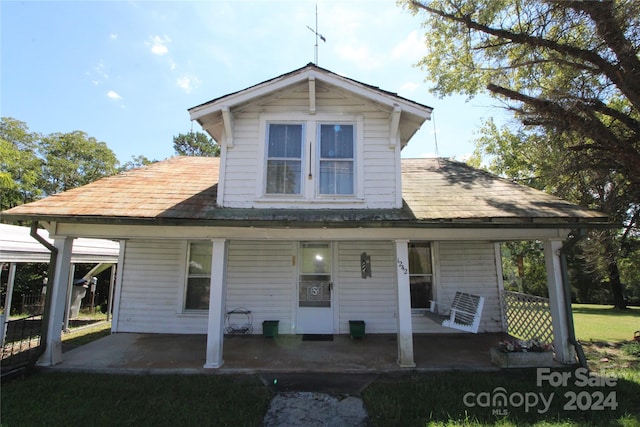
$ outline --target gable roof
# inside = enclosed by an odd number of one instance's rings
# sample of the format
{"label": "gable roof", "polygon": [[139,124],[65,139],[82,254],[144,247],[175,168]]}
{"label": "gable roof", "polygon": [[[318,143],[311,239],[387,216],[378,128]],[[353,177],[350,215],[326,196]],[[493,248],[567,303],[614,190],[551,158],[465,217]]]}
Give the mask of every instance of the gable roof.
{"label": "gable roof", "polygon": [[12,208],[2,213],[2,218],[11,220],[28,219],[73,222],[229,226],[288,226],[295,220],[298,227],[377,227],[382,226],[421,227],[587,227],[607,224],[607,218],[604,214],[587,209],[534,189],[514,183],[460,163],[442,159],[402,159],[403,209],[334,210],[304,209],[251,209],[223,208],[216,205],[217,188],[220,158],[174,157],[167,160],[99,180],[93,183],[34,202]]}
{"label": "gable roof", "polygon": [[220,124],[223,119],[222,113],[231,110],[236,107],[257,101],[278,91],[287,89],[306,81],[320,81],[332,86],[341,88],[360,98],[366,99],[381,106],[390,112],[396,110],[402,113],[403,120],[407,123],[401,136],[401,140],[403,147],[420,127],[423,122],[431,117],[432,108],[371,85],[337,74],[311,63],[305,66],[241,90],[225,95],[191,108],[188,110],[191,120],[196,120],[217,142],[221,142]]}

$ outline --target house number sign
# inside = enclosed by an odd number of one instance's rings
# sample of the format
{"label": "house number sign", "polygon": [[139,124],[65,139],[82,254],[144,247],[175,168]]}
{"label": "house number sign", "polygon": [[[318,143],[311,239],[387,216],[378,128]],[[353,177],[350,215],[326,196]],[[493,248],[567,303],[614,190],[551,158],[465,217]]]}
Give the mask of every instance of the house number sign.
{"label": "house number sign", "polygon": [[403,262],[403,261],[398,258],[397,261],[398,267],[401,271],[402,269],[403,274],[406,275],[408,274],[408,271]]}

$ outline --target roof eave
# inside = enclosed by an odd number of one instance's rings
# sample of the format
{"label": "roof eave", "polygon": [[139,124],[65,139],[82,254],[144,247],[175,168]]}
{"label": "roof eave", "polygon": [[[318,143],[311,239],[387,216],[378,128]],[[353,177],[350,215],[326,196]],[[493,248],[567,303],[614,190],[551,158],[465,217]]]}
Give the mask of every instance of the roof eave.
{"label": "roof eave", "polygon": [[317,79],[336,86],[342,87],[356,94],[373,100],[391,108],[400,105],[403,111],[419,117],[424,121],[430,119],[433,108],[415,102],[346,77],[340,76],[328,70],[310,64],[302,68],[266,81],[240,91],[229,94],[189,109],[190,119],[200,122],[202,118],[208,115],[217,113],[224,108],[232,108],[256,98],[287,87],[311,78]]}
{"label": "roof eave", "polygon": [[98,216],[81,216],[13,214],[3,214],[3,221],[17,221],[32,220],[65,223],[75,223],[113,225],[181,226],[242,227],[283,228],[444,228],[477,229],[503,228],[514,229],[548,229],[552,228],[589,229],[604,229],[619,228],[620,224],[609,222],[607,218],[504,218],[452,219],[381,219],[369,220],[365,219],[343,220],[327,220],[319,218],[314,220],[302,221],[298,218],[267,220],[246,219],[229,217],[215,218],[178,218]]}

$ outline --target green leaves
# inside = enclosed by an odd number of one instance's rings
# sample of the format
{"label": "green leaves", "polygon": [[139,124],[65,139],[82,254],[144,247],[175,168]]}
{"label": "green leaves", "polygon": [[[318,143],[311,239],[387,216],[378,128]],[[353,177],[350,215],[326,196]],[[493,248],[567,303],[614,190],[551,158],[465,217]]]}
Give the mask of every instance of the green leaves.
{"label": "green leaves", "polygon": [[172,139],[175,152],[179,155],[192,156],[216,157],[220,156],[220,148],[215,141],[203,132],[192,132],[185,134],[180,133]]}

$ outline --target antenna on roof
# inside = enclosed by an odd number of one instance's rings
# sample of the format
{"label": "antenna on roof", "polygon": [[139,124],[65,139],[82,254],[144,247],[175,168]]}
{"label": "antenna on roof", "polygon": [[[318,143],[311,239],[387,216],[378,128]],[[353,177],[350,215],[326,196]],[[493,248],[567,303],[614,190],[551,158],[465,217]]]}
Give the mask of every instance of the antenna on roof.
{"label": "antenna on roof", "polygon": [[316,37],[315,46],[314,45],[315,51],[315,62],[314,60],[315,65],[318,65],[318,40],[319,38],[324,42],[326,43],[326,39],[322,34],[318,33],[317,28],[318,30],[318,15],[317,4],[316,2],[315,13],[315,18],[316,16],[315,25],[315,29],[314,29],[307,25],[307,28],[314,33]]}

